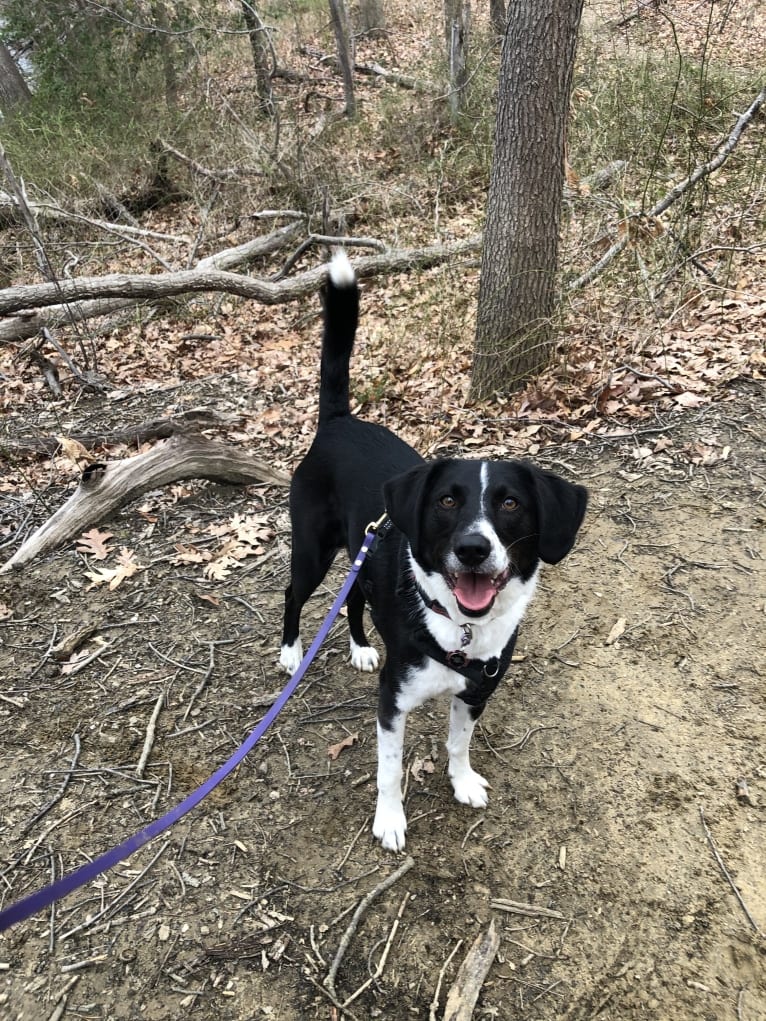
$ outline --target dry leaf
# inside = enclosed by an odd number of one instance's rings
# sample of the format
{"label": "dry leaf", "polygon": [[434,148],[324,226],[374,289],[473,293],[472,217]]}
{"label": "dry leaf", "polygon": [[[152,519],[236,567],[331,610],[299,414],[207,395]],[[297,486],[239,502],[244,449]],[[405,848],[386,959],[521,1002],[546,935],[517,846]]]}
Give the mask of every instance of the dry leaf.
{"label": "dry leaf", "polygon": [[612,628],[606,640],[606,645],[608,646],[613,644],[625,633],[627,621],[626,618],[619,618]]}
{"label": "dry leaf", "polygon": [[334,761],[336,760],[344,749],[349,748],[353,745],[358,742],[358,732],[347,736],[342,740],[336,744],[328,746],[328,750],[327,753],[329,758]]}
{"label": "dry leaf", "polygon": [[107,545],[107,540],[113,537],[113,533],[99,531],[96,527],[82,534],[78,540],[77,552],[87,555],[93,556],[94,560],[104,560],[112,552],[112,548]]}
{"label": "dry leaf", "polygon": [[13,614],[13,609],[6,604],[0,601],[0,620],[9,619]]}
{"label": "dry leaf", "polygon": [[415,759],[410,768],[410,773],[417,782],[422,783],[425,774],[433,774],[435,770],[435,764],[433,760],[429,755],[423,758]]}
{"label": "dry leaf", "polygon": [[82,444],[73,439],[60,436],[56,438],[60,446],[60,453],[80,469],[81,469],[92,460],[92,456]]}

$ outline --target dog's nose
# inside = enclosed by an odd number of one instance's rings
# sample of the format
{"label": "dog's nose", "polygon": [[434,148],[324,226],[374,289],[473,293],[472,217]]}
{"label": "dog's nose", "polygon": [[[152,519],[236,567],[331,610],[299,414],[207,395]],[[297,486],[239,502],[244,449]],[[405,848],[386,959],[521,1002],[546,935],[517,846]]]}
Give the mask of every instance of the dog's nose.
{"label": "dog's nose", "polygon": [[489,555],[491,551],[491,543],[485,535],[477,532],[464,535],[456,542],[454,549],[456,556],[464,566],[471,568],[479,566]]}

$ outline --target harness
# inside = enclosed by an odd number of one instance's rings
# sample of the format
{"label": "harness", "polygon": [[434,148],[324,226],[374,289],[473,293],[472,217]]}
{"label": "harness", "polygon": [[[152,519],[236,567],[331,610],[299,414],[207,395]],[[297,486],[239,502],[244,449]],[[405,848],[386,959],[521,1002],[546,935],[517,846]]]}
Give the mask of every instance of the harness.
{"label": "harness", "polygon": [[[466,678],[469,683],[467,688],[457,696],[468,705],[476,707],[483,706],[504,676],[510,664],[518,633],[517,626],[499,656],[494,656],[487,660],[469,657],[465,651],[473,637],[471,625],[467,623],[459,625],[462,631],[459,649],[445,651],[429,631],[424,622],[412,630],[410,637],[417,649],[429,658]],[[407,571],[397,589],[397,595],[406,604],[415,604],[448,619],[452,619],[444,606],[436,600],[430,598],[417,581],[413,572]],[[368,557],[374,555],[376,549],[393,528],[389,517],[382,524],[378,524],[375,544]]]}

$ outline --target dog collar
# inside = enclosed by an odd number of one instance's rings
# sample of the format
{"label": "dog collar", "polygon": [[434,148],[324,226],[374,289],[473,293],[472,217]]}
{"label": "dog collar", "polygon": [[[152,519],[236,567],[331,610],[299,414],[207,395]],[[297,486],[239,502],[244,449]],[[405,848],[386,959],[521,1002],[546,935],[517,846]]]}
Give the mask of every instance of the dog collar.
{"label": "dog collar", "polygon": [[[518,631],[518,627],[513,633],[500,655],[486,660],[470,658],[464,650],[472,641],[472,630],[469,623],[457,625],[461,628],[461,648],[449,651],[443,650],[425,625],[415,630],[413,637],[419,649],[430,658],[467,678],[470,684],[458,697],[469,705],[483,705],[504,675],[510,663]],[[419,584],[413,572],[408,572],[408,580],[412,589],[426,609],[452,620],[446,608],[436,600],[430,598]]]}

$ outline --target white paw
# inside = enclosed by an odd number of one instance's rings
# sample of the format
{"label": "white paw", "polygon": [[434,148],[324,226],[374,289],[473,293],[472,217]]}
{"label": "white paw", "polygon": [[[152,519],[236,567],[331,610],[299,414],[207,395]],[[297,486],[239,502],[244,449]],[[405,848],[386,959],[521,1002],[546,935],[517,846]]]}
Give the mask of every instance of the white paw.
{"label": "white paw", "polygon": [[299,637],[292,646],[282,645],[280,653],[279,664],[288,674],[293,675],[298,668],[302,660],[303,656],[302,644]]}
{"label": "white paw", "polygon": [[351,663],[354,668],[362,672],[373,672],[379,667],[379,657],[377,652],[374,648],[367,646],[358,646],[353,639],[350,639],[350,651]]}
{"label": "white paw", "polygon": [[488,803],[488,795],[486,789],[489,785],[487,780],[472,769],[468,768],[460,771],[450,777],[453,787],[455,799],[474,808],[485,808]]}
{"label": "white paw", "polygon": [[381,843],[385,849],[393,851],[402,851],[405,846],[405,837],[407,826],[404,812],[401,802],[396,800],[384,801],[379,796],[373,826],[373,834]]}

